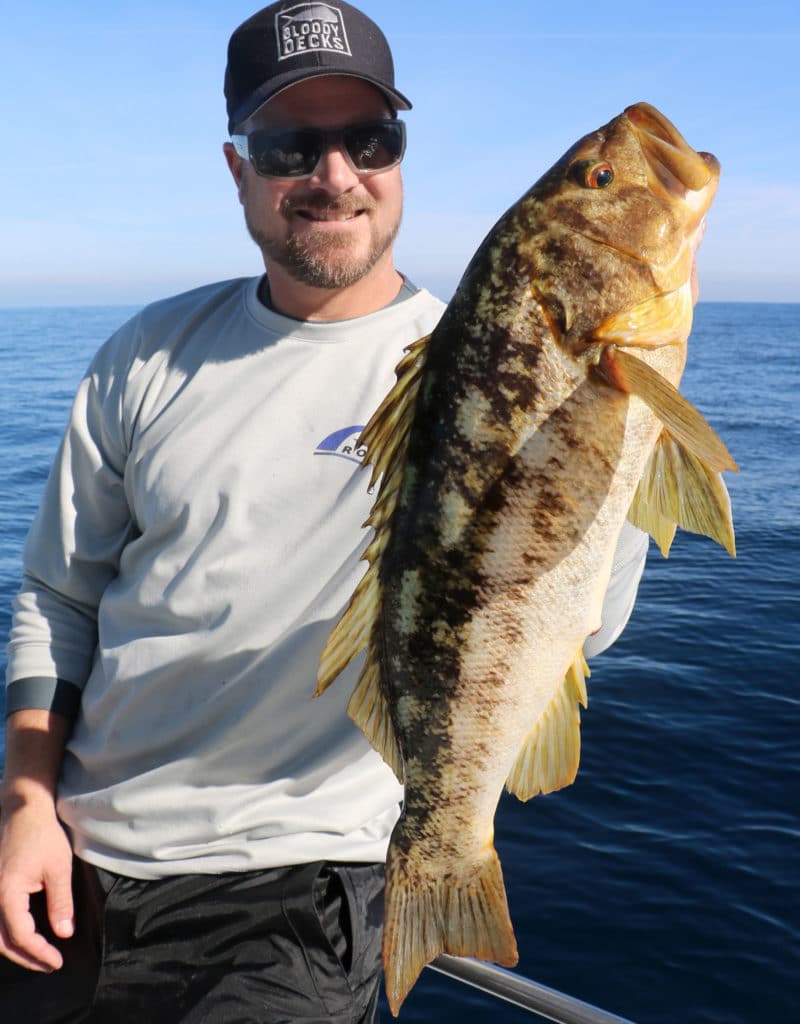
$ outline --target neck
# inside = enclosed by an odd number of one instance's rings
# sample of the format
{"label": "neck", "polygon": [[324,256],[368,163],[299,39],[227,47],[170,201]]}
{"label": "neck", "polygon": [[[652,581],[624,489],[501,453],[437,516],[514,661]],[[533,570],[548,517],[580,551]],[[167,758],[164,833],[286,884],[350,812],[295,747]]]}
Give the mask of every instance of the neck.
{"label": "neck", "polygon": [[387,254],[388,259],[379,261],[364,277],[350,286],[340,289],[325,289],[307,285],[292,278],[284,268],[270,260],[265,261],[271,306],[279,313],[299,320],[316,321],[331,321],[349,319],[373,313],[392,302],[397,296],[402,286],[402,277],[394,267],[391,256]]}

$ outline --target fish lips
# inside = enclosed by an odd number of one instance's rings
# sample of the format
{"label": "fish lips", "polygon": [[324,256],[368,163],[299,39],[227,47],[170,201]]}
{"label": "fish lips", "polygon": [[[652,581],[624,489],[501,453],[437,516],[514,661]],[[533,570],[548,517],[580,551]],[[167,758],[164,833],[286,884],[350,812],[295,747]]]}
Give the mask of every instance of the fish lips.
{"label": "fish lips", "polygon": [[699,192],[710,188],[713,195],[720,172],[720,163],[712,153],[695,151],[686,141],[674,125],[655,108],[645,103],[638,103],[626,109],[624,113],[635,130],[645,156],[656,180],[666,192],[673,196],[686,198],[687,191]]}

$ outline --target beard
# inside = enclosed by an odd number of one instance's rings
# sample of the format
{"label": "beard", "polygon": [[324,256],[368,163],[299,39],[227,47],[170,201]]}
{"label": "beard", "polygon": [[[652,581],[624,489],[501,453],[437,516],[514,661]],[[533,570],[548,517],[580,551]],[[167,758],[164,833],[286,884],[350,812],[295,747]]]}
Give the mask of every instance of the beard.
{"label": "beard", "polygon": [[[284,236],[270,235],[252,220],[245,203],[245,221],[249,234],[266,259],[271,259],[284,268],[294,280],[313,287],[332,290],[349,287],[363,278],[394,243],[400,227],[400,218],[385,230],[379,231],[372,222],[370,244],[367,252],[359,255],[355,250],[357,243],[352,238],[342,237],[323,229],[305,229],[301,236],[291,230]],[[319,214],[370,215],[377,205],[376,200],[371,196],[358,199],[344,194],[334,201],[321,194],[315,194],[303,200],[286,198],[281,205],[281,212],[287,223],[291,223],[291,218],[296,208]]]}

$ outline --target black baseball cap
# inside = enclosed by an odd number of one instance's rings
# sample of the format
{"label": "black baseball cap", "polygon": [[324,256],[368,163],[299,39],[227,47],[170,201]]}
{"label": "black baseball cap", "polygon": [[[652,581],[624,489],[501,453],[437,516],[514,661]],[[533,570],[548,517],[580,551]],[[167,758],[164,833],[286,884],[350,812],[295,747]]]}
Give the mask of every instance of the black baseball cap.
{"label": "black baseball cap", "polygon": [[315,1],[279,0],[256,13],[234,31],[229,42],[224,88],[230,133],[268,100],[287,87],[308,78],[327,75],[347,75],[365,80],[382,91],[393,109],[411,109],[411,102],[394,87],[394,65],[388,42],[379,27],[363,13],[343,0],[327,3]]}

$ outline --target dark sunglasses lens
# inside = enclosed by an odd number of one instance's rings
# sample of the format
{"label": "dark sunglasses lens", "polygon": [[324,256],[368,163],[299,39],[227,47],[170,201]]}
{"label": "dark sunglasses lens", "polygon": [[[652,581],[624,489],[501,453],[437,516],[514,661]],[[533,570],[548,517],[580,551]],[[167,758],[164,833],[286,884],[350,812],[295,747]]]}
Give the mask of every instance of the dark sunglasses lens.
{"label": "dark sunglasses lens", "polygon": [[322,150],[322,140],[317,132],[290,131],[282,132],[263,131],[252,133],[249,137],[249,148],[254,167],[258,174],[271,177],[284,177],[289,178],[311,174],[320,158]]}
{"label": "dark sunglasses lens", "polygon": [[337,142],[343,142],[356,170],[365,173],[381,171],[395,165],[403,156],[405,145],[404,123],[397,121],[389,121],[354,125],[341,131],[327,132],[313,129],[280,131],[264,130],[251,133],[248,137],[249,153],[255,169],[259,175],[280,178],[307,177],[313,173],[326,147]]}
{"label": "dark sunglasses lens", "polygon": [[360,171],[379,171],[390,167],[398,162],[403,154],[405,142],[404,127],[401,122],[381,122],[369,125],[357,125],[345,130],[343,134],[346,147],[354,166]]}

